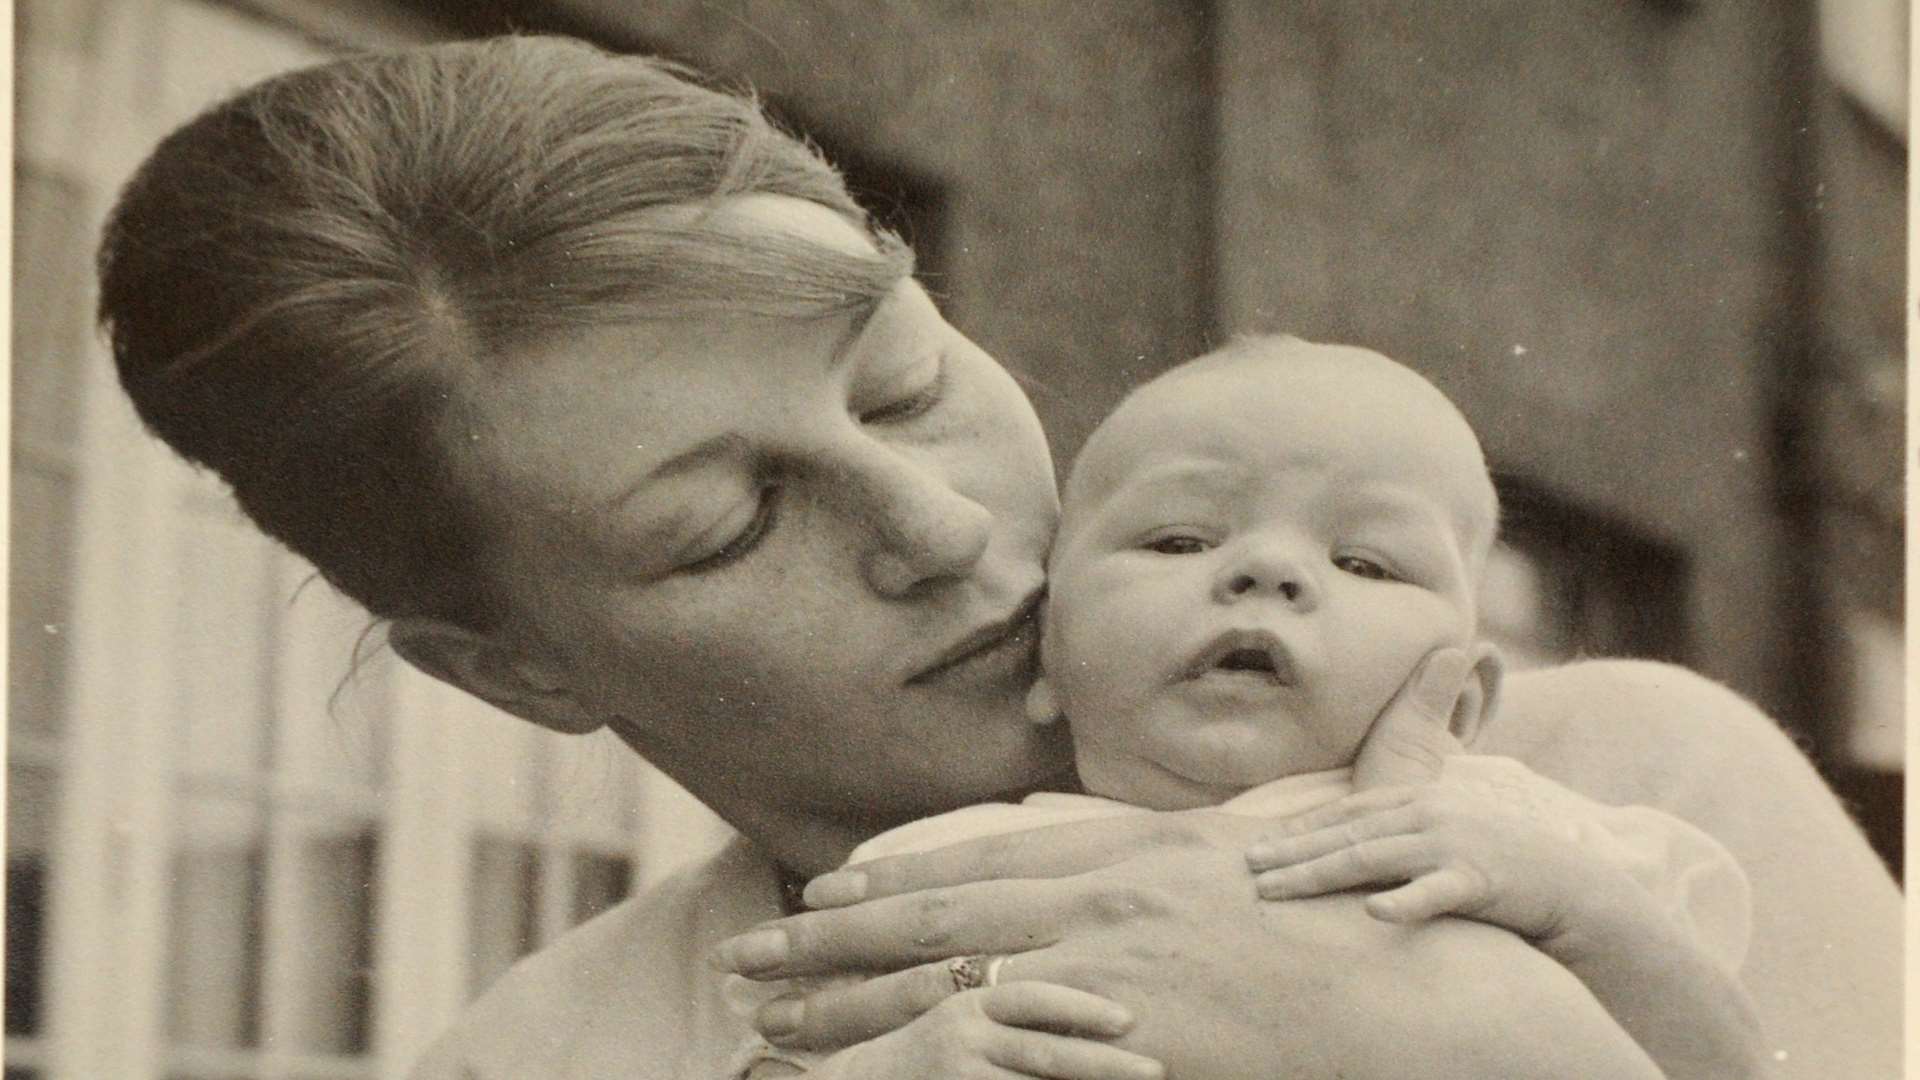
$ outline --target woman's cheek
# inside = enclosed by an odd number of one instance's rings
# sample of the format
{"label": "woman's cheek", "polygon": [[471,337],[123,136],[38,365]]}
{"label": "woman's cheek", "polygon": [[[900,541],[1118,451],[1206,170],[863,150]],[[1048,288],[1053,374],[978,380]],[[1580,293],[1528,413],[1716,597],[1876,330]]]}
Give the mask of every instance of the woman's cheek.
{"label": "woman's cheek", "polygon": [[1028,397],[1005,368],[976,349],[968,366],[968,378],[955,380],[966,385],[955,395],[961,399],[955,404],[965,414],[961,426],[971,432],[990,451],[998,469],[1008,476],[1017,477],[1022,486],[1042,494],[1050,509],[1057,507],[1057,487],[1053,469],[1051,452],[1043,429]]}

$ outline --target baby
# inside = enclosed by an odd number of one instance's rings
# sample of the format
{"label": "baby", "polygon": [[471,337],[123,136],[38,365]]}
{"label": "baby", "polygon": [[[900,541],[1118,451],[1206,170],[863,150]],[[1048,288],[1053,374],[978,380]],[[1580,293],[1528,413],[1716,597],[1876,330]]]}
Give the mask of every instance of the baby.
{"label": "baby", "polygon": [[[970,837],[1115,814],[1207,807],[1278,820],[1275,838],[1248,853],[1257,893],[1272,901],[1384,885],[1366,904],[1378,918],[1407,923],[1451,913],[1504,926],[1532,941],[1575,973],[1671,1078],[1740,1075],[1754,1038],[1736,981],[1750,925],[1746,880],[1729,855],[1699,830],[1651,809],[1602,807],[1501,757],[1450,756],[1440,784],[1353,795],[1349,767],[1378,715],[1430,653],[1463,675],[1450,734],[1467,743],[1495,706],[1503,673],[1497,649],[1475,638],[1475,594],[1497,526],[1497,502],[1479,444],[1459,411],[1418,374],[1372,352],[1278,337],[1245,339],[1172,370],[1133,393],[1090,437],[1065,487],[1062,525],[1050,561],[1050,596],[1030,714],[1035,723],[1069,721],[1085,795],[1037,794],[1020,805],[976,806],[897,828],[861,846],[852,862],[941,846]],[[1092,1035],[1069,1000],[1052,1017],[1025,1002],[1018,1028]],[[748,1054],[750,1076],[782,1075],[814,1061],[760,1044]],[[1070,1080],[1127,1074],[1124,1059],[1087,1055]],[[997,989],[991,972],[956,971],[956,979]]]}

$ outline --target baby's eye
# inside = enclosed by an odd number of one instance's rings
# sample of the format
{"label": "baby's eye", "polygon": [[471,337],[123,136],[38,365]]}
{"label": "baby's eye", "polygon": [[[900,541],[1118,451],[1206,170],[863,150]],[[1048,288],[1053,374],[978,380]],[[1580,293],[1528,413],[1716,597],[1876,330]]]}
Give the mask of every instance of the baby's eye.
{"label": "baby's eye", "polygon": [[1332,560],[1334,566],[1341,571],[1363,579],[1383,581],[1394,581],[1399,580],[1395,574],[1379,563],[1365,557],[1352,555],[1340,555]]}
{"label": "baby's eye", "polygon": [[1142,545],[1143,549],[1160,554],[1176,556],[1198,554],[1207,550],[1210,546],[1204,538],[1188,535],[1167,535],[1150,539]]}

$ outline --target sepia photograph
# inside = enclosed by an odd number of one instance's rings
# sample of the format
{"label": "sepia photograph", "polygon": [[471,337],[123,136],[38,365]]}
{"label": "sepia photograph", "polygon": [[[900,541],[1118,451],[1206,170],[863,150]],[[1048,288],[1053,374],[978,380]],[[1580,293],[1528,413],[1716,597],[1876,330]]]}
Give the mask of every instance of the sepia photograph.
{"label": "sepia photograph", "polygon": [[13,32],[4,1080],[1251,1080],[1255,1079],[1870,1080],[1903,1075],[1910,0],[1885,0],[15,0]]}

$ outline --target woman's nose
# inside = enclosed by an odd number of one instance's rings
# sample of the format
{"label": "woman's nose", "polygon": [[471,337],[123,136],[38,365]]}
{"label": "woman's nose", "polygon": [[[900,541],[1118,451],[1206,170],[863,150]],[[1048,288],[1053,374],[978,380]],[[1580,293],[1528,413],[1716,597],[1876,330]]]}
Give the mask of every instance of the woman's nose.
{"label": "woman's nose", "polygon": [[1217,602],[1228,603],[1251,597],[1275,597],[1302,612],[1316,609],[1320,599],[1318,582],[1302,559],[1271,546],[1256,546],[1243,549],[1224,562],[1214,580],[1213,597]]}
{"label": "woman's nose", "polygon": [[939,471],[902,458],[872,463],[863,471],[858,486],[863,489],[860,513],[872,528],[872,540],[865,554],[862,570],[870,586],[884,596],[903,596],[926,584],[963,578],[980,562],[991,537],[994,518],[987,508],[958,491]]}

